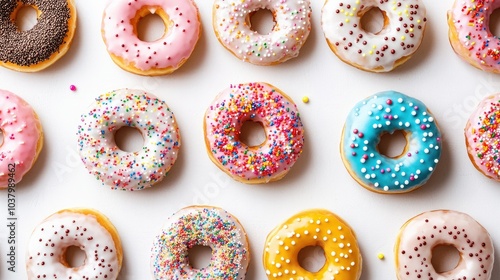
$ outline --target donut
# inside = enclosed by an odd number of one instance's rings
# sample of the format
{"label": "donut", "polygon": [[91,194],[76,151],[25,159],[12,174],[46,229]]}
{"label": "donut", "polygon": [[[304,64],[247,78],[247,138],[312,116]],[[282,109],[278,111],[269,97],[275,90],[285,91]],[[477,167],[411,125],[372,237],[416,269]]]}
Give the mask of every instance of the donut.
{"label": "donut", "polygon": [[[333,52],[344,62],[359,69],[372,72],[388,72],[407,61],[416,52],[422,41],[426,24],[426,10],[422,0],[375,1],[369,0],[344,0],[338,1],[326,0],[322,10],[321,24],[326,41]],[[382,30],[375,34],[364,30],[360,20],[364,14],[373,8],[378,8],[382,11],[384,18],[384,25]]]}
{"label": "donut", "polygon": [[3,135],[3,142],[0,146],[0,189],[15,186],[33,166],[39,155],[43,146],[43,133],[41,124],[38,116],[30,105],[20,97],[9,91],[0,90],[0,129]]}
{"label": "donut", "polygon": [[[213,26],[216,36],[221,44],[235,56],[241,60],[257,65],[273,65],[278,64],[298,56],[300,50],[306,41],[311,29],[311,15],[312,11],[309,0],[215,0],[213,7]],[[267,9],[273,14],[274,24],[273,28],[269,34],[261,34],[251,29],[251,16],[256,12],[263,9]]]}
{"label": "donut", "polygon": [[[205,206],[191,206],[182,209],[168,218],[159,235],[155,238],[152,249],[151,264],[154,279],[225,279],[244,280],[250,259],[249,245],[244,228],[234,216],[221,208]],[[210,247],[212,251],[212,256],[209,264],[205,268],[195,269],[190,265],[188,254],[190,249],[196,245]]]}
{"label": "donut", "polygon": [[498,93],[482,100],[471,115],[468,120],[464,131],[468,155],[472,163],[478,171],[489,178],[500,181],[500,164],[498,156],[500,152],[499,139],[500,128],[497,127],[500,123],[500,94]]}
{"label": "donut", "polygon": [[[424,184],[432,174],[439,160],[441,153],[441,134],[433,116],[422,102],[416,99],[395,91],[386,91],[371,96],[355,105],[348,116],[343,129],[341,143],[341,154],[343,162],[350,175],[361,185],[371,191],[382,193],[402,193],[411,191]],[[383,156],[378,150],[378,145],[383,134],[392,134],[396,131],[400,131],[405,135],[406,145],[402,154],[394,157]]]}
{"label": "donut", "polygon": [[[461,279],[490,280],[494,259],[494,248],[489,234],[485,228],[467,214],[449,210],[437,210],[422,213],[406,222],[400,230],[395,247],[395,254],[396,272],[398,280],[429,279],[440,279],[444,280]],[[453,246],[459,252],[460,260],[456,267],[449,271],[440,273],[436,271],[431,262],[434,248],[440,245],[446,245]]]}
{"label": "donut", "polygon": [[500,8],[500,2],[496,1],[476,0],[456,0],[452,8],[448,13],[449,37],[450,44],[459,57],[473,66],[482,70],[495,73],[500,73],[500,39],[491,32],[489,25],[490,17],[494,10]]}
{"label": "donut", "polygon": [[[123,256],[120,239],[116,229],[106,216],[95,210],[83,208],[73,208],[58,211],[45,219],[34,229],[29,240],[26,261],[28,280],[39,279],[117,279],[122,263]],[[78,267],[71,267],[66,258],[67,249],[73,246],[80,248],[85,254],[86,258],[84,263]]]}
{"label": "donut", "polygon": [[[255,82],[257,83],[234,84],[223,90],[214,100],[205,113],[204,126],[204,134],[207,151],[210,158],[219,168],[236,180],[245,183],[252,184],[265,183],[281,179],[286,175],[299,157],[302,151],[304,139],[304,131],[298,110],[294,102],[288,96],[272,85],[265,83]],[[246,121],[258,122],[262,125],[266,135],[266,140],[258,146],[249,146],[240,141],[241,128]]]}
{"label": "donut", "polygon": [[[73,0],[5,0],[0,3],[0,65],[13,70],[24,72],[34,72],[42,70],[50,66],[65,54],[70,47],[75,32],[77,19],[76,8]],[[32,29],[24,31],[20,31],[15,22],[19,10],[26,5],[36,9],[38,17],[37,22]]]}
{"label": "donut", "polygon": [[[180,147],[180,133],[173,113],[165,102],[151,94],[140,90],[132,89],[121,89],[108,92],[96,98],[95,102],[81,117],[81,123],[78,127],[78,143],[79,153],[85,166],[92,175],[113,189],[133,191],[150,187],[164,178],[177,159],[177,155]],[[114,136],[117,130],[125,126],[135,128],[143,135],[144,145],[138,152],[126,152],[120,149],[115,143]]]}
{"label": "donut", "polygon": [[[296,214],[271,231],[267,237],[263,257],[264,268],[268,279],[331,279],[356,280],[360,278],[362,267],[362,258],[355,234],[348,224],[335,214],[323,209],[311,209]],[[325,264],[318,272],[310,272],[300,266],[298,259],[298,253],[307,246],[319,246],[324,250]]]}
{"label": "donut", "polygon": [[[114,62],[123,69],[132,73],[151,76],[169,74],[181,67],[191,55],[200,36],[201,28],[198,9],[193,0],[140,0],[128,1],[112,0],[105,9],[102,20],[102,36],[108,52]],[[149,14],[156,14],[164,21],[165,31],[161,38],[152,42],[141,41],[138,37],[137,28],[139,20]]]}

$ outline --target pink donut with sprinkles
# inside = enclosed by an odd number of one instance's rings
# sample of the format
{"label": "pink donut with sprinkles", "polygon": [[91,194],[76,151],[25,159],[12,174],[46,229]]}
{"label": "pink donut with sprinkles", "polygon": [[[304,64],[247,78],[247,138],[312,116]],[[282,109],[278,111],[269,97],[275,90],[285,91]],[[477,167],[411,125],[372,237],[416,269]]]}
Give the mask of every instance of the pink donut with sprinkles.
{"label": "pink donut with sprinkles", "polygon": [[15,186],[32,167],[43,147],[43,133],[41,123],[36,113],[30,105],[20,97],[8,91],[0,90],[0,129],[3,134],[3,142],[0,146],[0,189]]}
{"label": "pink donut with sprinkles", "polygon": [[[131,0],[127,1],[119,0],[113,0],[105,9],[102,21],[102,36],[111,57],[116,64],[125,70],[139,75],[158,75],[169,74],[181,67],[191,55],[200,36],[201,25],[197,5],[191,0]],[[156,14],[163,19],[165,26],[164,35],[158,40],[151,42],[146,42],[139,39],[137,33],[137,27],[139,20],[149,14]]]}
{"label": "pink donut with sprinkles", "polygon": [[[251,184],[264,183],[278,180],[285,176],[301,154],[304,141],[304,130],[297,107],[291,99],[277,88],[268,83],[252,83],[232,85],[220,93],[206,111],[204,123],[204,132],[207,151],[212,161],[222,170],[238,181]],[[241,128],[246,121],[258,122],[262,125],[266,135],[266,140],[258,146],[249,146],[240,141]]]}
{"label": "pink donut with sprinkles", "polygon": [[485,71],[496,73],[500,73],[500,39],[491,32],[489,25],[490,21],[490,17],[494,10],[500,8],[500,2],[492,0],[456,0],[452,9],[448,13],[449,37],[451,45],[456,53],[464,60],[475,67]]}
{"label": "pink donut with sprinkles", "polygon": [[465,127],[465,135],[467,150],[470,160],[477,170],[489,178],[500,181],[500,160],[499,162],[500,147],[499,143],[500,139],[500,92],[484,99],[480,102],[475,110],[471,115]]}
{"label": "pink donut with sprinkles", "polygon": [[[170,217],[154,241],[152,249],[151,264],[154,279],[189,280],[198,280],[205,279],[210,280],[219,279],[244,280],[250,260],[249,244],[245,230],[236,217],[221,208],[205,206],[191,206],[182,209]],[[197,245],[211,247],[212,257],[208,266],[195,270],[189,263],[189,249]]]}
{"label": "pink donut with sprinkles", "polygon": [[[413,280],[417,279],[426,280],[489,280],[493,269],[494,261],[494,247],[488,231],[470,216],[464,213],[448,210],[437,210],[422,213],[406,222],[400,230],[395,247],[396,272],[398,280]],[[456,267],[449,271],[443,272],[437,272],[431,262],[434,248],[440,245],[449,245],[455,247],[459,254],[460,259]]]}
{"label": "pink donut with sprinkles", "polygon": [[[326,0],[322,10],[322,28],[328,44],[334,53],[344,62],[362,70],[374,72],[388,72],[407,61],[419,47],[423,38],[426,22],[426,10],[422,0],[382,0],[378,1],[370,0]],[[375,7],[382,11],[384,18],[384,28],[376,34],[366,31],[361,25],[361,19],[363,15]]]}

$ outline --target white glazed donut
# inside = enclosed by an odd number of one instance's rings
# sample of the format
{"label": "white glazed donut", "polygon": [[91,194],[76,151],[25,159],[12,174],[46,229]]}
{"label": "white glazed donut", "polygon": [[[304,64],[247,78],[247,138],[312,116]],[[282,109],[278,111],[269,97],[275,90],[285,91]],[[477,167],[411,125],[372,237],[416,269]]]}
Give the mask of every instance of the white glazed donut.
{"label": "white glazed donut", "polygon": [[[110,186],[114,189],[128,190],[130,191],[144,189],[162,180],[175,162],[180,146],[180,133],[174,115],[165,102],[150,94],[140,90],[128,89],[121,89],[106,93],[96,98],[95,102],[81,118],[82,122],[78,129],[78,138],[79,152],[82,160],[89,172],[106,185]],[[144,145],[140,151],[129,153],[121,150],[115,143],[114,135],[117,130],[124,126],[128,126],[138,129],[142,134],[144,141]]]}
{"label": "white glazed donut", "polygon": [[[417,279],[428,280],[432,279],[437,280],[468,279],[483,280],[490,280],[494,259],[494,248],[489,234],[485,228],[467,214],[449,210],[437,210],[435,211],[425,212],[411,219],[404,224],[399,234],[395,247],[395,255],[397,275],[399,280],[412,280]],[[436,272],[431,262],[433,248],[439,245],[452,245],[459,251],[460,260],[457,266],[450,271],[442,273]]]}
{"label": "white glazed donut", "polygon": [[[369,0],[344,0],[338,1],[326,0],[322,10],[322,28],[327,41],[333,52],[343,61],[362,70],[377,72],[388,72],[408,60],[413,53],[417,50],[423,38],[426,21],[426,11],[422,0],[394,0],[389,1]],[[379,33],[375,34],[365,31],[361,25],[361,17],[373,7],[379,8],[384,13],[384,28]]]}
{"label": "white glazed donut", "polygon": [[[122,263],[122,252],[120,240],[117,231],[108,219],[100,213],[94,210],[77,208],[61,210],[48,217],[34,229],[29,241],[26,263],[26,267],[29,280],[38,279],[117,279]],[[72,246],[78,247],[85,253],[86,257],[84,264],[79,267],[70,267],[66,259],[66,250]]]}
{"label": "white glazed donut", "polygon": [[[223,279],[244,280],[250,259],[249,246],[245,230],[236,218],[222,208],[203,206],[190,206],[182,209],[170,217],[155,240],[152,248],[151,265],[154,279]],[[212,249],[212,257],[208,266],[200,269],[195,269],[190,266],[188,254],[189,249],[196,245],[207,246]]]}
{"label": "white glazed donut", "polygon": [[[311,29],[311,9],[309,0],[215,0],[213,7],[213,26],[216,36],[223,46],[240,59],[258,65],[270,65],[277,64],[298,56],[300,49],[305,42]],[[251,25],[250,18],[252,14],[261,9],[268,9],[273,13],[275,24],[272,30],[269,34],[264,35],[252,30]]]}

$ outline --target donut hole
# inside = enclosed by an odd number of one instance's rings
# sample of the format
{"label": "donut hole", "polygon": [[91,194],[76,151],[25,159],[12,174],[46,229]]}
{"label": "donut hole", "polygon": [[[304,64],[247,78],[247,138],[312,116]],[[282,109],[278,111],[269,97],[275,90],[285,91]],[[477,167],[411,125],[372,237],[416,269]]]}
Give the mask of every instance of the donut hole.
{"label": "donut hole", "polygon": [[141,150],[144,145],[144,139],[141,133],[137,128],[125,126],[118,129],[114,134],[115,142],[118,148],[123,151],[132,153],[133,152],[137,152]]}
{"label": "donut hole", "polygon": [[326,263],[326,259],[324,249],[320,246],[308,246],[301,249],[298,254],[298,261],[300,266],[304,269],[310,272],[314,273],[319,271]]}
{"label": "donut hole", "polygon": [[267,9],[259,9],[249,15],[249,23],[248,23],[251,30],[258,33],[262,35],[266,35],[272,32],[273,29],[275,24],[275,20],[272,11],[271,11]]}
{"label": "donut hole", "polygon": [[84,265],[86,260],[86,255],[85,253],[80,247],[76,246],[71,246],[67,247],[64,253],[63,258],[65,263],[68,267],[73,268],[80,267]]}
{"label": "donut hole", "polygon": [[257,147],[261,145],[265,142],[266,138],[266,134],[263,125],[259,122],[249,121],[245,121],[242,126],[240,130],[239,140],[246,145],[250,147]]}
{"label": "donut hole", "polygon": [[167,33],[168,27],[166,23],[168,16],[164,12],[160,10],[150,9],[145,9],[138,12],[139,14],[137,17],[139,18],[136,26],[136,30],[137,36],[141,41],[146,42],[154,42],[162,38]]}
{"label": "donut hole", "polygon": [[15,24],[17,27],[19,31],[28,31],[30,30],[37,24],[38,20],[38,12],[36,8],[32,6],[28,5],[22,5],[17,11],[14,17],[15,19]]}
{"label": "donut hole", "polygon": [[397,130],[392,133],[385,133],[380,136],[380,140],[377,148],[380,153],[385,156],[391,158],[397,158],[403,155],[406,151],[407,144],[406,133],[408,133],[401,130]]}
{"label": "donut hole", "polygon": [[3,130],[0,129],[0,147],[3,145],[4,141],[4,135]]}
{"label": "donut hole", "polygon": [[442,244],[437,246],[432,249],[432,257],[431,262],[433,267],[437,273],[443,273],[448,272],[452,270],[458,266],[460,259],[460,254],[458,250],[454,246],[446,244]]}
{"label": "donut hole", "polygon": [[361,13],[360,24],[360,28],[366,32],[374,34],[377,34],[381,32],[387,24],[388,19],[384,12],[377,7],[369,7]]}
{"label": "donut hole", "polygon": [[490,32],[495,36],[498,37],[500,37],[500,9],[495,9],[490,16],[489,23]]}
{"label": "donut hole", "polygon": [[191,267],[195,269],[200,269],[208,267],[210,263],[212,256],[212,251],[210,247],[208,246],[196,245],[189,249],[188,254],[189,262]]}

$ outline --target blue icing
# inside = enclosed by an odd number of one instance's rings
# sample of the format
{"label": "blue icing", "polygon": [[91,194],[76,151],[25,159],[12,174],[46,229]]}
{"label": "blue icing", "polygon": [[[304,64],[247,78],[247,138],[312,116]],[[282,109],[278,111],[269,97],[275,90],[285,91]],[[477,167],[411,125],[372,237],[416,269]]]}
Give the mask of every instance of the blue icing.
{"label": "blue icing", "polygon": [[[425,183],[433,172],[441,154],[441,134],[433,117],[428,111],[426,106],[420,101],[398,92],[392,91],[386,91],[374,95],[358,103],[351,111],[346,120],[341,147],[343,159],[350,174],[360,183],[376,191],[401,192],[409,191]],[[397,158],[391,158],[380,154],[377,149],[380,138],[384,133],[393,133],[398,130],[406,132],[407,143],[406,152]]]}

